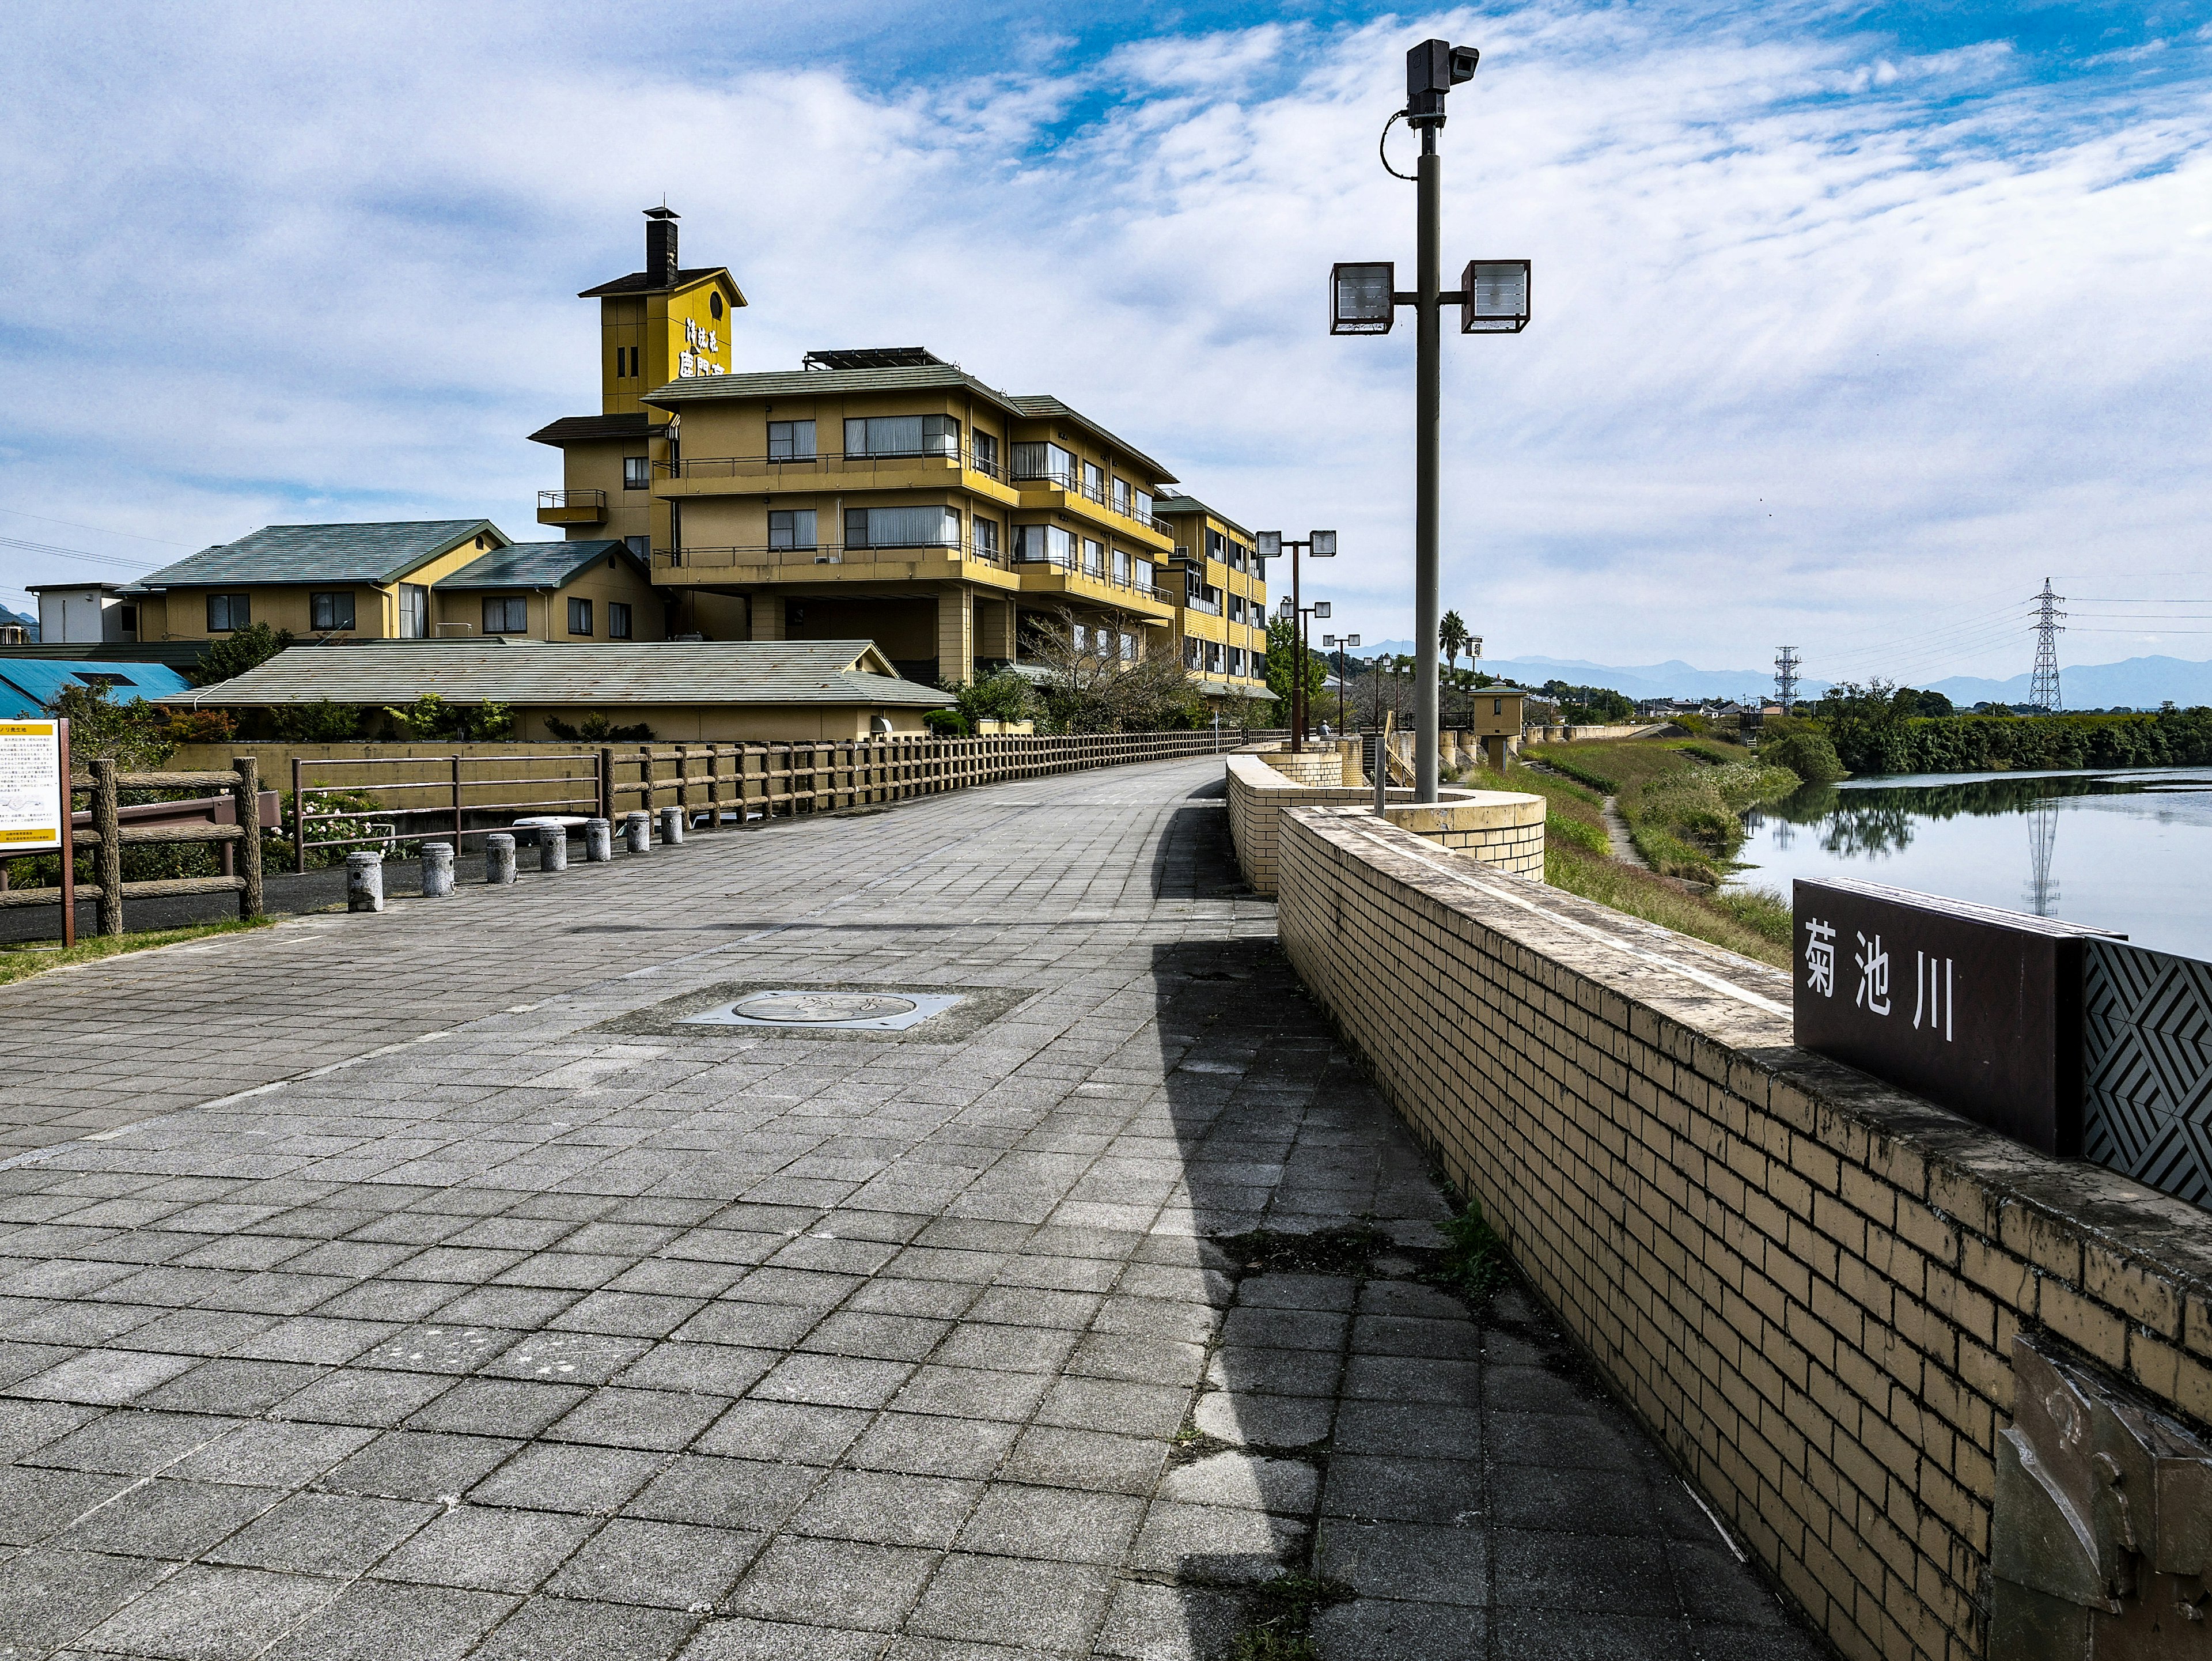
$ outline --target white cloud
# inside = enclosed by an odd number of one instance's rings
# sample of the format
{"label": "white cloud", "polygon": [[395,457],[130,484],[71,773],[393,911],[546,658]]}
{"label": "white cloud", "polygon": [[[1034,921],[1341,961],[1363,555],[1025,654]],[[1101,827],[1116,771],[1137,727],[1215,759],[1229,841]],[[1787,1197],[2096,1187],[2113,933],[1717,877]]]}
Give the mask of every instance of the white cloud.
{"label": "white cloud", "polygon": [[[62,10],[35,13],[0,82],[0,202],[18,234],[0,248],[0,505],[203,544],[275,517],[489,511],[520,532],[556,460],[521,435],[596,397],[592,313],[573,291],[636,265],[637,210],[665,192],[683,213],[687,259],[726,260],[754,303],[732,330],[741,362],[784,367],[816,345],[921,343],[1014,390],[1055,392],[1174,467],[1191,487],[1249,525],[1335,525],[1346,549],[1322,591],[1370,638],[1409,632],[1411,336],[1332,341],[1322,330],[1325,271],[1341,258],[1411,258],[1413,193],[1376,165],[1375,137],[1401,94],[1401,48],[1429,31],[1480,42],[1486,59],[1445,131],[1447,255],[1534,258],[1535,322],[1519,338],[1447,339],[1447,596],[1500,654],[1755,664],[1792,638],[1813,674],[1948,605],[1988,611],[2057,569],[2211,569],[2200,411],[2212,310],[2201,210],[2212,179],[2212,103],[2165,57],[2159,80],[2034,84],[2002,41],[1925,53],[1806,27],[1757,33],[1662,9],[1513,8],[1486,17],[1138,35],[1085,64],[1061,40],[1012,34],[986,71],[844,80],[793,31],[838,46],[878,38],[885,8],[823,13],[764,9],[744,29],[679,9],[665,50],[613,49],[581,12],[295,11],[118,14],[87,34]],[[1945,666],[2009,673],[2002,649]]]}

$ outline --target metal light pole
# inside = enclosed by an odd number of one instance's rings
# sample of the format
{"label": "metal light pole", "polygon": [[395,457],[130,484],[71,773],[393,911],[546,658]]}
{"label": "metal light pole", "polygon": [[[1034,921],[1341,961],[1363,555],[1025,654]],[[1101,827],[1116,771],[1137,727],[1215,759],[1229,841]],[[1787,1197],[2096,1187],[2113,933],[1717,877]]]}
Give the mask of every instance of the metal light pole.
{"label": "metal light pole", "polygon": [[1346,729],[1346,667],[1349,649],[1362,644],[1362,636],[1357,633],[1341,637],[1324,635],[1323,645],[1333,649],[1335,656],[1340,692],[1340,734]]}
{"label": "metal light pole", "polygon": [[[1280,532],[1265,531],[1256,533],[1255,552],[1261,560],[1279,557],[1284,549],[1290,549],[1292,566],[1292,589],[1288,609],[1293,624],[1294,660],[1291,691],[1291,751],[1297,754],[1301,750],[1305,730],[1304,657],[1304,618],[1310,610],[1301,605],[1300,553],[1308,551],[1316,558],[1334,557],[1338,551],[1336,532],[1315,530],[1304,540],[1285,539]],[[1318,615],[1326,618],[1330,614],[1326,601],[1318,607]]]}
{"label": "metal light pole", "polygon": [[1462,332],[1518,332],[1528,323],[1529,265],[1526,260],[1469,262],[1456,292],[1441,289],[1441,163],[1437,138],[1445,122],[1444,99],[1452,88],[1474,77],[1480,59],[1478,50],[1431,39],[1407,52],[1407,103],[1384,127],[1402,118],[1421,134],[1421,150],[1414,175],[1393,174],[1417,184],[1417,287],[1411,292],[1396,290],[1393,262],[1339,263],[1331,272],[1331,333],[1389,333],[1398,306],[1413,306],[1417,314],[1415,569],[1416,697],[1414,800],[1437,800],[1440,724],[1440,348],[1443,305],[1460,304]]}

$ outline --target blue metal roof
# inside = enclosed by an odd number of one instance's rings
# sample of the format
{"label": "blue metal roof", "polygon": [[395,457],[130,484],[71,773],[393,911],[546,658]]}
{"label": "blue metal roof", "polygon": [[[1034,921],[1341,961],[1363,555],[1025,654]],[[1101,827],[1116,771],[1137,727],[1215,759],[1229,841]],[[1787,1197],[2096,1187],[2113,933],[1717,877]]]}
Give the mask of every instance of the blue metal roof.
{"label": "blue metal roof", "polygon": [[7,712],[1,718],[35,717],[64,689],[107,684],[111,702],[126,703],[135,697],[156,699],[190,691],[190,683],[173,668],[157,663],[0,657],[0,711]]}

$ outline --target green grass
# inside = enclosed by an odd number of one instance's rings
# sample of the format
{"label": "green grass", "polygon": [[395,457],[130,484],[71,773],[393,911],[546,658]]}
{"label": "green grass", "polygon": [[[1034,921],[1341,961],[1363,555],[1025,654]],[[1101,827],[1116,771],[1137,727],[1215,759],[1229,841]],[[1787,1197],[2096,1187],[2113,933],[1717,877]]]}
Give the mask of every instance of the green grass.
{"label": "green grass", "polygon": [[1743,745],[1706,739],[1675,740],[1617,740],[1529,746],[1527,754],[1586,782],[1607,780],[1637,851],[1657,873],[1688,880],[1715,885],[1724,879],[1742,840],[1741,809],[1796,788],[1800,781],[1784,770],[1765,767]]}
{"label": "green grass", "polygon": [[1237,1635],[1228,1652],[1229,1661],[1315,1661],[1318,1654],[1310,1635],[1310,1624],[1315,1613],[1356,1596],[1351,1587],[1341,1583],[1291,1573],[1261,1584],[1251,1592],[1248,1628]]}
{"label": "green grass", "polygon": [[274,926],[271,920],[264,918],[250,921],[231,920],[179,928],[81,939],[76,946],[64,950],[54,943],[26,942],[0,945],[0,984],[18,981],[48,970],[94,961],[125,953],[160,947],[212,936]]}
{"label": "green grass", "polygon": [[1759,909],[1742,904],[1742,891],[1721,890],[1705,894],[1689,892],[1651,873],[1616,861],[1592,857],[1580,850],[1547,843],[1546,880],[1560,890],[1782,969],[1791,966],[1789,912],[1778,897],[1766,895],[1767,909]]}

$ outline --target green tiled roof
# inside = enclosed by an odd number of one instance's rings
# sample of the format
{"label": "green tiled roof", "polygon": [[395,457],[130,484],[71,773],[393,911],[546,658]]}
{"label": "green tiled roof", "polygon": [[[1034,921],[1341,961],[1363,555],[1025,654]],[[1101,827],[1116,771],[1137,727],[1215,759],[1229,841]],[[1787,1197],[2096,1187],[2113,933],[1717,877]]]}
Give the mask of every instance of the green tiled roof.
{"label": "green tiled roof", "polygon": [[1178,494],[1154,498],[1154,512],[1157,515],[1197,514],[1210,515],[1243,538],[1251,538],[1255,534],[1218,510],[1210,507],[1194,496]]}
{"label": "green tiled roof", "polygon": [[510,540],[487,519],[267,526],[231,544],[211,547],[140,580],[149,589],[227,583],[392,582],[480,533],[495,539],[495,546],[505,546]]}
{"label": "green tiled roof", "polygon": [[473,638],[289,648],[242,675],[167,701],[186,707],[280,706],[318,702],[376,705],[410,703],[429,692],[457,705],[495,702],[530,707],[775,706],[779,705],[948,707],[957,701],[950,695],[887,672],[890,666],[872,642],[863,640],[774,642],[589,643],[510,643]]}
{"label": "green tiled roof", "polygon": [[527,588],[558,589],[604,558],[618,556],[641,572],[646,569],[622,540],[578,539],[513,545],[486,555],[434,585],[438,591]]}

